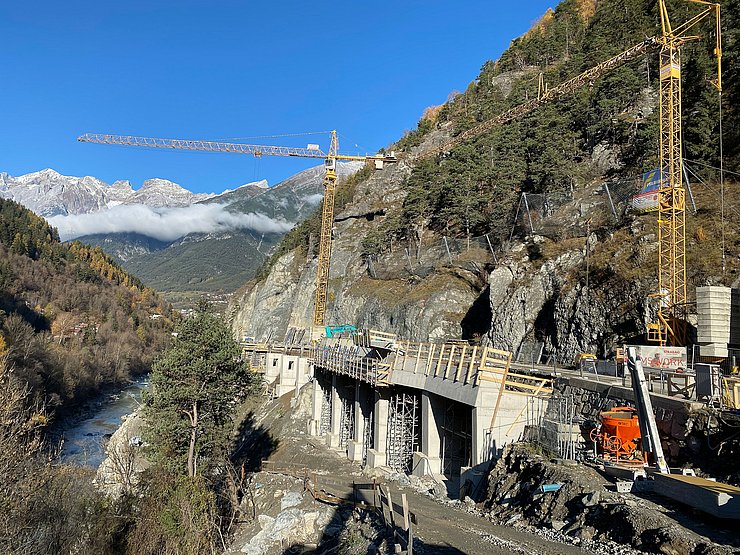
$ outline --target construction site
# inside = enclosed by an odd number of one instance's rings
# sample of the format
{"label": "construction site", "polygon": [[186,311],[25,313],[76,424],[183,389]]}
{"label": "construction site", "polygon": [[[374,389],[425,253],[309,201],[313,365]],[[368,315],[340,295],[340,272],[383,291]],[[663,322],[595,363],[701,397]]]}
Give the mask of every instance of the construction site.
{"label": "construction site", "polygon": [[[266,318],[258,318],[256,308],[236,332],[252,369],[264,377],[263,419],[279,409],[294,428],[280,441],[295,448],[292,454],[283,447],[264,461],[256,480],[284,480],[286,491],[330,502],[346,522],[367,499],[355,482],[372,476],[373,507],[381,511],[386,526],[408,536],[395,540],[396,552],[413,553],[412,527],[433,535],[420,507],[427,501],[404,496],[400,520],[394,521],[391,494],[377,485],[383,480],[428,492],[451,511],[482,516],[498,525],[551,530],[557,546],[529,545],[516,551],[516,538],[469,547],[451,543],[435,552],[596,552],[731,553],[740,548],[740,539],[731,530],[740,517],[740,289],[715,284],[689,289],[686,214],[697,210],[682,147],[682,47],[695,39],[699,23],[712,21],[716,71],[708,84],[720,96],[723,84],[720,4],[694,1],[700,9],[687,20],[677,21],[662,0],[658,1],[662,31],[560,84],[551,84],[540,74],[538,91],[527,100],[452,137],[441,135],[404,155],[389,151],[367,156],[341,155],[336,130],[326,151],[314,144],[303,148],[92,134],[81,135],[79,141],[126,146],[324,159],[324,197],[316,260],[309,264],[315,280],[310,326],[292,314],[272,328],[287,331],[263,333]],[[634,190],[633,183],[608,182],[591,195],[600,198],[606,219],[621,221],[626,211],[655,217],[655,259],[641,265],[657,285],[646,297],[647,317],[642,335],[596,353],[567,351],[567,360],[536,337],[526,337],[528,299],[514,297],[515,277],[501,296],[524,312],[524,330],[516,347],[496,341],[496,330],[463,339],[440,333],[413,340],[391,329],[348,321],[332,321],[342,300],[329,289],[341,288],[342,270],[332,270],[334,243],[347,219],[372,221],[382,210],[336,218],[337,162],[364,161],[372,172],[390,169],[401,172],[434,157],[443,158],[467,142],[568,97],[628,63],[647,56],[657,57],[659,72],[659,166]],[[509,238],[533,246],[578,194],[521,193]],[[585,303],[601,294],[589,285],[589,257],[596,218],[582,213],[572,237],[582,238],[586,270]],[[484,235],[475,239],[495,275],[511,251]],[[443,236],[430,251],[440,265],[471,249]],[[370,279],[392,270],[371,254],[362,260]],[[269,542],[263,532],[258,547],[244,531],[245,553],[266,553]],[[722,226],[725,218],[725,174],[720,170]],[[302,499],[272,508],[282,515]],[[341,484],[328,466],[345,469]],[[309,286],[304,282],[292,289],[294,298]],[[280,549],[298,537],[279,537]],[[308,477],[321,464],[324,478]],[[305,550],[318,549],[313,540],[305,540]],[[278,525],[270,516],[262,530]],[[386,503],[391,516],[377,508]],[[495,306],[488,320],[496,323]]]}
{"label": "construction site", "polygon": [[[646,344],[623,345],[612,360],[599,360],[594,354],[580,353],[570,366],[542,359],[542,343],[523,344],[516,353],[475,341],[413,342],[384,331],[356,329],[353,325],[324,326],[333,216],[325,200],[317,279],[313,329],[289,329],[283,342],[248,341],[243,348],[253,367],[264,373],[267,395],[274,400],[288,395],[296,403],[302,391],[310,390],[310,415],[305,432],[364,469],[381,469],[444,483],[448,497],[486,505],[493,513],[508,513],[510,522],[534,510],[535,498],[513,501],[525,491],[522,483],[506,485],[507,475],[530,472],[531,459],[511,447],[522,441],[567,466],[583,464],[596,469],[617,493],[646,492],[727,523],[740,519],[740,495],[737,458],[740,447],[740,379],[737,375],[740,340],[740,291],[725,287],[697,287],[695,308],[688,305],[685,211],[691,198],[681,147],[681,73],[680,50],[692,26],[705,17],[714,17],[720,30],[719,5],[709,4],[700,16],[673,28],[665,6],[660,2],[663,33],[561,85],[551,88],[541,81],[538,97],[472,129],[418,157],[444,153],[468,138],[509,121],[573,91],[634,56],[654,48],[660,49],[660,167],[651,199],[633,197],[631,203],[647,202],[658,218],[658,288],[654,295],[655,319],[647,325]],[[575,481],[542,469],[529,486],[543,498],[559,496]],[[572,508],[569,515],[540,509],[529,521],[558,530],[579,530]],[[531,233],[535,233],[530,203],[524,194],[517,209]],[[581,515],[599,503],[601,487],[583,498]],[[613,215],[617,217],[614,194],[605,189]],[[330,149],[326,192],[332,190]],[[660,552],[695,552],[689,545]],[[689,343],[689,311],[696,334]],[[715,54],[721,60],[721,44],[718,30]],[[634,547],[655,548],[643,537],[644,544],[631,542]],[[719,72],[713,84],[720,92],[722,85]],[[410,554],[412,545],[399,543]],[[445,237],[446,256],[452,255]]]}

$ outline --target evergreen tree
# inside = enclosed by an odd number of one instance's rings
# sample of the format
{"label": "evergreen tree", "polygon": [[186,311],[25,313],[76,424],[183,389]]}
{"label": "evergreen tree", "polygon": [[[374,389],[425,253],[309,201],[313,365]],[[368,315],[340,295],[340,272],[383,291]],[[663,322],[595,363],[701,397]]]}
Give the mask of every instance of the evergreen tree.
{"label": "evergreen tree", "polygon": [[227,446],[230,428],[232,407],[250,391],[251,384],[255,383],[255,375],[250,373],[247,363],[240,358],[240,349],[224,322],[211,314],[200,312],[195,316],[185,320],[178,326],[176,341],[154,364],[152,374],[152,399],[145,412],[155,456],[163,465],[178,473],[192,477],[214,465]]}

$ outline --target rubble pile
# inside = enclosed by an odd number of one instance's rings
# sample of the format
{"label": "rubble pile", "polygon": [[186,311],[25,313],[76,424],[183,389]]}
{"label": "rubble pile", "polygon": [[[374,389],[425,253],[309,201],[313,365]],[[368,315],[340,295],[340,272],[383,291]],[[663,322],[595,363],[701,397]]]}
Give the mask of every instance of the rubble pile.
{"label": "rubble pile", "polygon": [[611,484],[595,469],[585,465],[566,464],[561,461],[550,461],[527,446],[521,444],[508,446],[490,474],[486,499],[482,504],[492,521],[507,525],[526,526],[549,529],[574,540],[576,544],[594,541],[615,542],[645,552],[672,555],[717,555],[737,553],[738,539],[730,533],[699,526],[702,532],[711,535],[711,539],[681,525],[681,513],[653,502],[648,494],[638,496],[631,493],[617,493]]}

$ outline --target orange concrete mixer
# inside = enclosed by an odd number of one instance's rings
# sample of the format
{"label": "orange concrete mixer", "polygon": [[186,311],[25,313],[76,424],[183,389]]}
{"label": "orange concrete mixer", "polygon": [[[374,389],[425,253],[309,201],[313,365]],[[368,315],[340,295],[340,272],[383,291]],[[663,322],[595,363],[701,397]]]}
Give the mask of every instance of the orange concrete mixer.
{"label": "orange concrete mixer", "polygon": [[630,407],[615,407],[610,410],[600,414],[601,426],[593,429],[590,434],[591,439],[596,445],[598,452],[607,459],[612,459],[616,462],[621,461],[640,461],[644,460],[640,440],[641,434],[638,420],[637,409]]}

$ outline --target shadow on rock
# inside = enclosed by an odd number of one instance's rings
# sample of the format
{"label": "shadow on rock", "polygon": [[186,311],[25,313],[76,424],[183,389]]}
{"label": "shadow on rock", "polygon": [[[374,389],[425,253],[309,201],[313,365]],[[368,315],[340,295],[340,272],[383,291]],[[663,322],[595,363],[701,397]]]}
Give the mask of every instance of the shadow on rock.
{"label": "shadow on rock", "polygon": [[234,466],[243,468],[244,472],[251,473],[261,470],[262,461],[270,457],[277,449],[279,445],[279,440],[271,434],[269,430],[263,425],[257,425],[254,412],[250,412],[239,425],[237,436],[238,437],[237,446],[231,457],[232,462]]}

